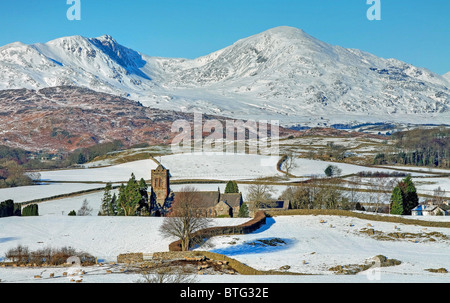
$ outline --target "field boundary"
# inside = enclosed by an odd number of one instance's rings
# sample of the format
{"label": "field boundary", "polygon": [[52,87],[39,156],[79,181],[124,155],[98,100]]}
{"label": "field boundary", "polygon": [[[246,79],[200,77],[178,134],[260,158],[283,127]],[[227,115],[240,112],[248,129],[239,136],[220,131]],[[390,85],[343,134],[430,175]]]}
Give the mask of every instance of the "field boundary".
{"label": "field boundary", "polygon": [[294,209],[292,210],[279,210],[265,211],[266,215],[270,217],[282,216],[305,215],[318,215],[341,216],[352,217],[366,220],[386,222],[391,223],[395,223],[411,225],[416,225],[428,227],[450,228],[450,222],[427,221],[423,220],[411,219],[398,216],[390,215],[381,215],[341,210],[323,209]]}
{"label": "field boundary", "polygon": [[[255,214],[254,218],[240,225],[234,226],[225,226],[213,227],[200,230],[196,232],[192,235],[192,242],[196,243],[200,243],[210,238],[215,236],[226,235],[247,234],[252,232],[256,230],[266,223],[266,213],[263,211],[259,211]],[[181,240],[178,240],[169,244],[169,251],[181,251],[182,249]]]}
{"label": "field boundary", "polygon": [[153,253],[153,259],[164,260],[182,259],[200,257],[205,257],[212,260],[219,261],[224,261],[238,273],[242,275],[311,275],[309,274],[301,273],[284,271],[280,271],[270,270],[268,271],[258,270],[225,255],[211,252],[207,251],[187,251],[183,252],[179,251],[171,251],[169,252],[157,252]]}

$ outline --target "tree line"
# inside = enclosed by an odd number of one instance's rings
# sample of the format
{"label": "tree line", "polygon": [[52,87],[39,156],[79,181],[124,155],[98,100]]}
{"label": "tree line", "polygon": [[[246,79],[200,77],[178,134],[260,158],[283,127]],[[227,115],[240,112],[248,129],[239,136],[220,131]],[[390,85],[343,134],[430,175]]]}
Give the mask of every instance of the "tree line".
{"label": "tree line", "polygon": [[31,204],[27,206],[22,209],[21,205],[16,203],[15,204],[13,200],[7,200],[0,203],[0,217],[21,216],[38,216],[39,214],[38,205],[36,204]]}
{"label": "tree line", "polygon": [[446,127],[440,127],[428,129],[418,128],[412,130],[394,133],[392,137],[395,141],[394,148],[382,153],[378,153],[374,158],[373,162],[375,165],[392,164],[410,165],[419,166],[435,167],[450,168],[450,128]]}
{"label": "tree line", "polygon": [[121,184],[117,196],[116,193],[112,193],[112,186],[110,183],[106,184],[101,203],[101,208],[98,215],[103,216],[150,216],[152,211],[151,201],[150,200],[147,192],[148,186],[143,178],[137,181],[134,174],[132,173],[130,178],[126,184]]}

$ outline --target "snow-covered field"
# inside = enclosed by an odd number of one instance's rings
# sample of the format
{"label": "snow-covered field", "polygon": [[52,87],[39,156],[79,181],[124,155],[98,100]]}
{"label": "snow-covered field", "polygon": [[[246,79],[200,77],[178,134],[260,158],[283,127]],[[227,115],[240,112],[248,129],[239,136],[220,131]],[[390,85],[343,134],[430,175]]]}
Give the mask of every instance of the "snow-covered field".
{"label": "snow-covered field", "polygon": [[236,180],[255,179],[260,177],[283,176],[276,169],[276,165],[280,157],[272,156],[265,156],[253,154],[237,154],[215,153],[208,154],[206,153],[199,154],[177,154],[162,157],[162,164],[169,169],[174,179],[200,179],[231,180]]}
{"label": "snow-covered field", "polygon": [[60,195],[83,191],[87,190],[100,188],[104,188],[104,185],[100,184],[67,183],[51,183],[47,184],[8,188],[4,188],[0,189],[0,202],[9,199],[13,199],[16,203],[32,201],[33,200],[57,196]]}
{"label": "snow-covered field", "polygon": [[[301,158],[295,158],[295,167],[289,172],[296,176],[307,177],[311,176],[324,177],[325,175],[325,169],[330,165],[336,166],[341,169],[341,175],[346,175],[353,174],[361,172],[382,172],[387,173],[398,172],[397,170],[380,168],[374,167],[368,167],[357,165],[352,164],[342,163],[323,161]],[[427,172],[406,172],[414,176],[428,176]]]}
{"label": "snow-covered field", "polygon": [[[216,237],[211,239],[199,249],[222,253],[258,269],[266,270],[273,269],[278,270],[283,266],[290,266],[289,271],[313,274],[309,276],[239,276],[234,275],[206,276],[199,276],[197,281],[210,283],[233,282],[239,283],[260,282],[400,282],[450,282],[448,274],[431,273],[425,269],[450,268],[450,240],[439,240],[432,242],[409,242],[405,240],[389,241],[378,241],[358,232],[370,223],[374,229],[386,232],[396,231],[395,226],[403,232],[420,233],[439,232],[450,238],[450,228],[426,228],[418,226],[379,222],[372,222],[355,218],[327,216],[280,216],[267,219],[267,224],[251,234]],[[28,246],[31,250],[50,246],[54,248],[68,246],[91,253],[102,261],[115,261],[118,254],[129,252],[139,252],[150,253],[158,251],[166,251],[171,240],[161,236],[157,231],[163,218],[123,217],[75,217],[46,215],[37,217],[12,217],[0,219],[0,259],[7,250],[20,244]],[[66,276],[53,279],[34,279],[34,275],[44,272],[43,277],[52,271],[57,276],[68,269],[60,268],[31,269],[6,267],[0,268],[0,279],[4,282],[71,282]],[[380,254],[402,262],[399,266],[378,268],[350,276],[335,275],[327,269],[336,265],[361,264],[372,257]],[[114,274],[106,274],[108,266],[94,266],[84,268],[83,282],[134,282],[140,279],[139,275],[120,273],[117,269]],[[287,244],[279,246],[270,246],[250,245],[246,243],[269,238],[280,238]],[[220,225],[240,224],[249,219],[214,219],[214,224]]]}
{"label": "snow-covered field", "polygon": [[[363,264],[367,259],[380,254],[392,259],[402,260],[401,266],[382,268],[382,272],[397,274],[426,276],[430,275],[424,269],[433,268],[450,268],[450,240],[424,243],[416,243],[403,241],[379,241],[359,233],[360,229],[367,228],[367,224],[371,224],[375,230],[394,233],[396,225],[402,232],[421,233],[437,231],[450,237],[450,228],[426,228],[417,226],[380,222],[375,222],[347,217],[321,216],[281,216],[268,219],[268,226],[252,234],[247,235],[215,237],[207,243],[212,246],[212,251],[225,254],[255,268],[265,270],[277,270],[281,267],[286,265],[290,266],[290,271],[312,274],[333,274],[328,269],[337,265],[358,264]],[[286,245],[271,247],[253,246],[246,243],[268,238],[279,238],[285,241]],[[448,281],[449,277],[442,277]],[[322,219],[327,223],[321,223]]]}
{"label": "snow-covered field", "polygon": [[[250,154],[235,154],[217,153],[209,154],[205,153],[193,154],[183,153],[158,157],[162,164],[169,169],[173,180],[183,179],[240,180],[253,180],[262,177],[284,176],[275,168],[279,158],[275,156],[269,156]],[[40,172],[42,181],[91,182],[127,182],[132,172],[138,178],[150,179],[150,171],[158,166],[155,161],[150,159],[130,162],[106,167],[49,171]],[[300,158],[296,158],[295,162],[296,166],[289,173],[301,177],[317,176],[321,177],[325,176],[324,171],[328,165],[334,165],[342,169],[342,175],[352,174],[364,171],[380,171],[389,173],[396,171],[392,169],[374,168],[350,164],[323,161]],[[427,172],[412,172],[411,176],[428,176]]]}
{"label": "snow-covered field", "polygon": [[49,171],[44,171],[40,172],[42,182],[43,181],[65,181],[97,182],[126,182],[130,177],[132,172],[137,179],[143,178],[148,179],[150,178],[151,170],[156,168],[158,164],[149,158],[148,160],[140,160],[106,167],[96,168],[73,169]]}
{"label": "snow-covered field", "polygon": [[[200,282],[360,282],[449,282],[449,274],[431,273],[425,269],[450,268],[450,240],[441,238],[434,242],[385,241],[376,240],[358,231],[372,223],[374,229],[385,232],[397,231],[396,226],[403,232],[424,233],[436,231],[450,237],[450,230],[446,228],[425,228],[418,226],[368,221],[345,217],[315,216],[281,216],[268,219],[266,225],[252,234],[231,236],[215,237],[199,248],[225,254],[258,269],[265,270],[289,267],[288,271],[312,274],[307,276],[256,276],[248,277],[224,275],[197,277]],[[28,246],[31,250],[50,246],[55,248],[69,246],[89,253],[104,261],[115,261],[119,253],[166,251],[172,239],[164,238],[157,232],[163,218],[133,217],[98,217],[103,191],[47,201],[39,204],[39,217],[12,217],[0,219],[0,260],[4,259],[5,251],[20,244]],[[238,154],[230,155],[215,154],[209,155],[179,154],[163,156],[158,159],[170,170],[173,179],[238,181],[253,180],[262,177],[274,177],[283,175],[276,169],[277,157]],[[151,172],[158,164],[149,159],[105,167],[40,172],[42,180],[69,182],[8,189],[0,189],[0,200],[13,199],[18,202],[104,187],[104,184],[74,183],[70,182],[112,182],[116,184],[127,181],[133,172],[137,178],[150,179]],[[364,171],[392,170],[304,159],[297,159],[297,167],[291,172],[301,180],[314,175],[322,176],[327,165],[332,164],[341,168],[343,175]],[[402,261],[402,265],[383,268],[350,276],[335,275],[327,269],[337,265],[362,264],[368,259],[379,254]],[[36,273],[53,271],[57,275],[66,269],[0,268],[0,280],[6,282],[69,282],[69,278],[47,279],[33,279]],[[106,274],[107,267],[93,266],[85,269],[84,282],[134,282],[140,279],[139,275],[120,273]],[[449,177],[427,176],[430,170],[412,173],[420,193],[430,193],[439,186],[449,192],[450,186]],[[92,216],[78,217],[67,216],[68,212],[79,209],[85,199],[92,208]],[[225,183],[189,183],[201,191],[225,190]],[[248,245],[256,240],[278,238],[285,242],[279,246]],[[240,224],[249,219],[214,219],[216,225]],[[273,185],[273,196],[277,198],[288,185]],[[240,182],[239,187],[245,199],[250,185]],[[185,185],[172,183],[171,190],[176,191]],[[448,221],[450,217],[439,217],[439,220]],[[423,218],[421,220],[434,220],[438,217]]]}
{"label": "snow-covered field", "polygon": [[[275,157],[247,154],[224,154],[179,154],[164,156],[160,158],[163,165],[170,170],[173,179],[201,179],[232,180],[255,179],[255,178],[282,175],[276,169],[276,164],[279,158]],[[130,162],[106,167],[49,171],[44,171],[40,172],[42,181],[57,181],[122,182],[127,181],[133,172],[138,180],[139,178],[150,179],[152,169],[156,169],[157,165],[155,161],[149,159]]]}
{"label": "snow-covered field", "polygon": [[[253,180],[263,177],[280,177],[284,175],[275,169],[279,157],[247,154],[177,154],[158,157],[162,164],[170,170],[172,180],[213,180],[226,181],[231,180],[244,181]],[[42,181],[67,182],[69,183],[53,183],[45,185],[0,189],[0,201],[12,199],[16,202],[22,202],[76,192],[84,190],[105,187],[100,183],[73,183],[77,182],[112,182],[117,184],[127,181],[133,172],[137,179],[142,178],[149,180],[151,176],[151,170],[157,167],[157,163],[150,159],[120,164],[97,168],[71,169],[40,172]],[[389,173],[396,170],[385,168],[378,168],[356,165],[307,159],[298,157],[295,162],[297,166],[289,172],[298,177],[289,181],[303,181],[311,176],[323,177],[325,169],[328,165],[335,165],[342,170],[342,175],[354,174],[363,171],[383,171]],[[441,172],[446,170],[424,170],[411,173],[420,194],[432,194],[434,189],[438,187],[446,191],[447,197],[450,192],[450,178],[431,175],[430,172]],[[224,184],[194,184],[200,190],[217,190],[218,187],[224,190]],[[273,186],[275,191],[273,196],[278,197],[287,186]],[[247,191],[248,185],[242,185],[240,188],[245,198]],[[174,185],[174,191],[181,186]],[[363,182],[372,182],[369,178]],[[98,203],[92,199],[91,203]],[[365,187],[370,188],[369,184]]]}

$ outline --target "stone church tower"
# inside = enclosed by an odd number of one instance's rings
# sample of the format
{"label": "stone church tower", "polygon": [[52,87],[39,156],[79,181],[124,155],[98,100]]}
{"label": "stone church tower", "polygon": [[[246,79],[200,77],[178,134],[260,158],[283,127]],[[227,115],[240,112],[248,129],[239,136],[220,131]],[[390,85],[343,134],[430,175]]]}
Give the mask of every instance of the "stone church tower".
{"label": "stone church tower", "polygon": [[170,191],[170,181],[169,170],[164,168],[161,164],[156,169],[151,171],[151,180],[152,196],[156,197],[156,202],[160,208],[163,208],[166,201],[169,195]]}

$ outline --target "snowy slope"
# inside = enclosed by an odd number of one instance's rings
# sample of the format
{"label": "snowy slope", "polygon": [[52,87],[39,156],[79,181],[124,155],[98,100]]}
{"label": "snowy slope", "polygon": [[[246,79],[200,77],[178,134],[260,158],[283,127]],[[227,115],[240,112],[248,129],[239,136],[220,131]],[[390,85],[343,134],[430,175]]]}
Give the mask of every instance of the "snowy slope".
{"label": "snowy slope", "polygon": [[445,78],[450,84],[450,72],[449,72],[445,74],[444,73],[443,78]]}
{"label": "snowy slope", "polygon": [[[419,226],[380,222],[375,222],[345,217],[317,216],[287,216],[269,218],[266,225],[251,234],[219,237],[212,238],[206,246],[198,248],[225,254],[258,269],[266,270],[279,268],[286,265],[290,266],[289,271],[313,274],[312,276],[244,276],[234,275],[198,276],[200,282],[315,282],[404,282],[408,281],[425,282],[448,282],[448,274],[429,273],[426,269],[433,268],[450,268],[450,248],[448,240],[412,243],[404,240],[392,241],[378,241],[358,232],[371,222],[376,230],[387,232],[395,231],[395,225],[403,232],[428,233],[435,231],[450,237],[449,228],[424,228]],[[167,251],[171,239],[164,238],[157,232],[163,218],[127,217],[78,217],[45,215],[37,217],[18,217],[0,218],[0,261],[8,249],[13,248],[20,244],[26,246],[31,250],[48,247],[59,248],[67,245],[90,253],[103,261],[116,261],[117,254],[129,252],[139,252],[150,253],[160,251]],[[0,276],[2,282],[69,283],[70,279],[62,276],[62,272],[68,268],[0,268]],[[365,260],[379,254],[402,261],[400,266],[378,268],[376,272],[366,271],[353,276],[335,275],[327,269],[333,266],[351,264],[363,264]],[[110,282],[135,282],[140,276],[119,272],[118,268],[113,269],[116,273],[108,275],[105,271],[111,267],[94,266],[84,268],[83,283]],[[275,237],[286,240],[287,245],[276,247],[263,247],[245,243]],[[214,219],[214,225],[238,225],[249,219]],[[57,276],[53,279],[33,279],[34,275],[44,273],[43,277],[47,277],[51,271]],[[319,223],[323,219],[328,223]]]}
{"label": "snowy slope", "polygon": [[450,115],[449,75],[442,76],[394,59],[384,59],[359,50],[333,46],[310,36],[302,30],[290,27],[278,27],[241,40],[226,48],[193,60],[173,58],[150,57],[120,45],[108,35],[96,38],[85,38],[80,36],[64,37],[42,44],[26,45],[22,43],[13,43],[0,48],[0,88],[37,88],[60,85],[79,85],[105,92],[117,94],[141,101],[145,105],[159,108],[198,111],[245,119],[278,119],[285,125],[303,122],[315,125],[318,121],[329,123],[359,121],[397,121],[419,123],[447,123]]}
{"label": "snowy slope", "polygon": [[[402,261],[401,266],[384,268],[383,272],[400,274],[427,275],[424,270],[428,268],[450,267],[450,260],[448,256],[450,249],[448,240],[435,242],[379,241],[358,233],[370,223],[374,229],[388,233],[394,231],[396,225],[402,232],[419,233],[437,231],[449,236],[449,228],[424,228],[419,226],[380,222],[373,222],[349,217],[319,216],[280,216],[268,219],[268,226],[262,228],[257,232],[248,235],[215,237],[210,240],[208,244],[213,252],[225,254],[253,267],[264,270],[276,270],[285,265],[290,265],[290,271],[314,274],[333,274],[328,269],[334,266],[352,264],[364,264],[365,260],[379,254]],[[256,246],[245,244],[261,239],[269,238],[279,238],[284,240],[287,244],[273,247]],[[199,250],[205,249],[200,246]]]}
{"label": "snowy slope", "polygon": [[[276,170],[276,165],[279,159],[278,157],[244,154],[210,154],[206,155],[200,154],[175,154],[161,157],[161,163],[170,171],[172,180],[181,179],[192,179],[233,180],[256,179],[260,177],[269,177],[283,175]],[[151,176],[151,170],[157,168],[157,163],[150,159],[146,160],[135,161],[122,164],[99,168],[61,170],[40,172],[42,181],[60,181],[103,182],[126,182],[130,177],[133,172],[137,179],[143,178],[148,181]]]}

